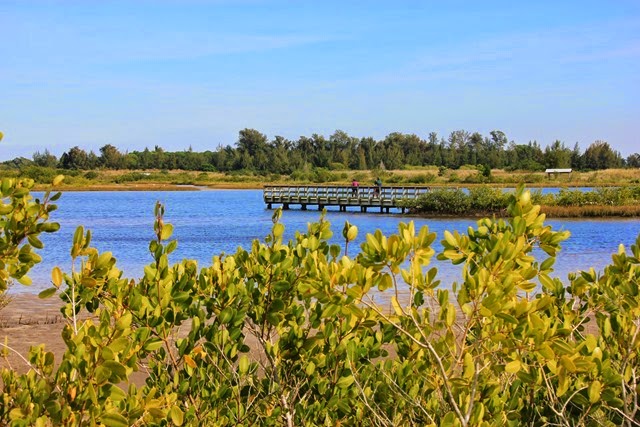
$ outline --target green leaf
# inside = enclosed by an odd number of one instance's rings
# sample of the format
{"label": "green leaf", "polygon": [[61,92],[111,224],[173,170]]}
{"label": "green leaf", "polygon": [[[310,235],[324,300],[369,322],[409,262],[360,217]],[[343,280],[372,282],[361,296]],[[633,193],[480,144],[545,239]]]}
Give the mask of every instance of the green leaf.
{"label": "green leaf", "polygon": [[540,270],[547,270],[551,268],[554,264],[556,260],[556,258],[554,257],[550,257],[545,260],[545,262],[544,260],[540,266]]}
{"label": "green leaf", "polygon": [[129,423],[127,419],[121,415],[117,413],[105,413],[100,417],[100,421],[107,427],[128,427]]}
{"label": "green leaf", "polygon": [[22,284],[22,285],[29,286],[32,284],[32,279],[26,275],[19,278],[17,278],[18,282]]}
{"label": "green leaf", "polygon": [[61,224],[53,222],[55,223],[43,223],[41,226],[41,231],[44,232],[49,233],[56,232],[60,229],[60,225]]}
{"label": "green leaf", "polygon": [[344,414],[348,414],[352,413],[353,409],[350,405],[348,400],[343,400],[341,399],[337,401],[336,405],[339,410]]}
{"label": "green leaf", "polygon": [[249,371],[249,367],[250,363],[248,357],[244,354],[240,359],[238,363],[239,373],[243,375],[244,375]]}
{"label": "green leaf", "polygon": [[110,262],[112,258],[112,253],[110,252],[104,252],[98,256],[95,267],[98,268],[106,268]]}
{"label": "green leaf", "polygon": [[81,284],[85,286],[90,288],[94,288],[97,284],[97,281],[92,277],[83,277],[81,281]]}
{"label": "green leaf", "polygon": [[172,253],[177,247],[177,242],[178,241],[174,240],[170,242],[169,242],[166,247],[165,252],[168,254]]}
{"label": "green leaf", "polygon": [[49,401],[45,403],[45,406],[48,412],[52,414],[57,414],[61,411],[62,407],[60,403],[56,400],[52,400],[54,401]]}
{"label": "green leaf", "polygon": [[331,318],[336,314],[337,314],[340,308],[340,306],[336,304],[328,303],[325,307],[321,314],[322,319],[323,318]]}
{"label": "green leaf", "polygon": [[521,368],[521,363],[519,360],[515,360],[510,362],[505,365],[505,371],[508,373],[516,374]]}
{"label": "green leaf", "polygon": [[116,402],[122,401],[125,400],[126,396],[125,392],[119,387],[115,385],[112,384],[110,388],[109,389],[109,395],[110,399]]}
{"label": "green leaf", "polygon": [[555,289],[555,285],[553,281],[548,275],[544,274],[539,274],[539,279],[542,285],[545,290],[552,291]]}
{"label": "green leaf", "polygon": [[173,406],[172,406],[169,412],[170,417],[174,425],[179,426],[183,425],[184,419],[184,415],[183,411],[177,406],[175,405]]}
{"label": "green leaf", "polygon": [[468,380],[472,378],[475,373],[475,366],[473,358],[471,354],[466,352],[463,361],[463,378],[464,378]]}
{"label": "green leaf", "polygon": [[456,427],[460,425],[455,413],[453,412],[448,412],[442,420],[440,424],[440,426],[445,427]]}
{"label": "green leaf", "polygon": [[126,369],[124,365],[123,365],[119,362],[111,360],[107,360],[103,362],[103,366],[111,371],[113,375],[117,376],[120,380],[126,378]]}
{"label": "green leaf", "polygon": [[538,350],[538,351],[545,359],[550,360],[554,359],[555,357],[555,353],[547,343],[542,344]]}
{"label": "green leaf", "polygon": [[560,364],[566,368],[568,372],[575,372],[576,370],[576,366],[573,360],[569,357],[565,355],[563,355],[560,359]]}
{"label": "green leaf", "polygon": [[602,386],[600,382],[596,380],[590,384],[588,391],[589,399],[589,400],[591,404],[598,402],[600,399],[601,392]]}
{"label": "green leaf", "polygon": [[354,381],[354,377],[350,375],[348,376],[342,377],[338,380],[336,384],[338,388],[346,388],[350,386]]}
{"label": "green leaf", "polygon": [[393,282],[391,276],[388,274],[384,274],[381,278],[380,282],[378,285],[378,290],[381,291],[392,288],[393,286]]}
{"label": "green leaf", "polygon": [[396,296],[392,296],[391,300],[392,306],[396,315],[401,316],[403,313],[402,309],[400,305]]}
{"label": "green leaf", "polygon": [[283,235],[285,227],[284,226],[282,223],[276,223],[273,227],[273,234],[275,238],[279,238]]}
{"label": "green leaf", "polygon": [[63,277],[62,273],[59,267],[55,266],[52,270],[52,283],[53,283],[55,287],[59,288],[60,287],[62,283]]}
{"label": "green leaf", "polygon": [[366,241],[370,248],[374,250],[376,252],[380,252],[382,251],[382,247],[379,242],[374,235],[370,234],[366,234]]}
{"label": "green leaf", "polygon": [[160,348],[160,346],[161,348],[163,343],[161,339],[156,338],[152,338],[147,341],[143,346],[144,350],[149,352],[154,351]]}
{"label": "green leaf", "polygon": [[12,420],[18,420],[24,418],[24,415],[26,414],[23,413],[21,408],[13,408],[9,413],[9,419]]}
{"label": "green leaf", "polygon": [[445,319],[447,326],[451,327],[454,323],[456,319],[456,311],[453,305],[449,304],[446,310]]}
{"label": "green leaf", "polygon": [[273,285],[273,289],[278,292],[284,292],[288,290],[292,287],[291,283],[287,281],[278,281]]}
{"label": "green leaf", "polygon": [[231,321],[233,317],[233,309],[230,307],[228,307],[223,310],[222,311],[219,316],[219,321],[224,324],[225,324]]}
{"label": "green leaf", "polygon": [[38,297],[41,299],[45,299],[50,297],[56,293],[57,289],[56,287],[52,287],[41,291],[38,295]]}
{"label": "green leaf", "polygon": [[507,313],[496,313],[496,317],[501,319],[509,323],[516,324],[518,324],[518,320],[513,316]]}
{"label": "green leaf", "polygon": [[76,245],[80,246],[82,243],[83,236],[84,234],[84,230],[83,226],[78,226],[75,232],[74,233],[73,240],[73,244]]}
{"label": "green leaf", "polygon": [[127,311],[117,320],[115,326],[116,330],[121,331],[125,330],[126,329],[131,325],[132,319],[132,313],[128,311]]}
{"label": "green leaf", "polygon": [[24,187],[20,187],[15,190],[13,194],[15,198],[18,198],[23,197],[29,194],[29,189]]}
{"label": "green leaf", "polygon": [[444,242],[453,248],[457,248],[458,244],[454,236],[447,230],[444,231],[444,236],[445,240]]}
{"label": "green leaf", "polygon": [[42,249],[44,246],[37,236],[32,234],[27,237],[27,239],[30,245],[37,249]]}
{"label": "green leaf", "polygon": [[307,376],[311,377],[315,371],[316,366],[314,362],[312,361],[310,361],[307,365],[305,369],[305,374],[306,372]]}
{"label": "green leaf", "polygon": [[0,203],[0,215],[6,215],[12,212],[13,210],[13,205],[9,204],[5,205],[5,204]]}
{"label": "green leaf", "polygon": [[173,225],[168,223],[167,223],[163,225],[161,235],[161,240],[168,240],[171,236],[173,233]]}
{"label": "green leaf", "polygon": [[123,337],[113,340],[108,346],[108,347],[111,351],[115,353],[122,352],[128,346],[129,342],[127,338],[128,337]]}
{"label": "green leaf", "polygon": [[358,229],[357,226],[353,225],[351,226],[350,226],[346,234],[346,238],[348,241],[352,241],[356,239],[358,233]]}

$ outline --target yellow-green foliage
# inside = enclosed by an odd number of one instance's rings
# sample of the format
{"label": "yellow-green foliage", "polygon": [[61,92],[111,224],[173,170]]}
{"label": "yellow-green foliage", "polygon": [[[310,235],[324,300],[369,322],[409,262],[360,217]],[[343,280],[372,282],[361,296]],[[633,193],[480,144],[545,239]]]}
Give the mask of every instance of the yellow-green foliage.
{"label": "yellow-green foliage", "polygon": [[34,184],[34,180],[26,179],[2,178],[0,184],[0,293],[4,293],[10,283],[14,279],[25,285],[31,284],[31,280],[27,275],[28,271],[36,264],[40,262],[41,258],[33,249],[41,249],[43,245],[39,238],[41,232],[56,232],[59,228],[59,224],[47,222],[50,213],[57,207],[50,203],[60,198],[60,193],[52,194],[46,192],[41,200],[32,198],[30,191]]}
{"label": "yellow-green foliage", "polygon": [[[402,425],[483,426],[504,425],[638,425],[638,376],[640,308],[640,238],[629,255],[622,248],[605,271],[576,273],[567,284],[551,277],[556,254],[569,232],[553,231],[522,188],[510,199],[508,220],[481,219],[464,234],[444,232],[440,258],[461,266],[463,282],[441,287],[435,267],[428,269],[436,236],[425,227],[417,231],[412,223],[399,225],[398,233],[387,237],[378,231],[368,236],[355,257],[328,241],[333,232],[324,217],[287,243],[282,240],[284,228],[276,211],[270,235],[229,256],[215,256],[211,264],[201,269],[190,259],[170,266],[167,257],[177,246],[171,239],[172,226],[163,222],[164,207],[156,206],[155,239],[148,246],[153,259],[140,280],[125,279],[110,252],[100,253],[90,246],[90,233],[78,228],[72,243],[73,268],[66,274],[56,267],[51,275],[54,286],[40,296],[60,294],[67,323],[62,334],[68,349],[59,362],[42,346],[33,348],[27,358],[31,370],[23,375],[4,369],[0,423],[17,426],[36,425],[193,425],[330,425],[393,426]],[[142,370],[149,375],[141,388],[130,383],[131,373]],[[357,228],[347,223],[343,230],[346,245],[356,237]],[[546,255],[537,261],[531,254],[536,247]]]}

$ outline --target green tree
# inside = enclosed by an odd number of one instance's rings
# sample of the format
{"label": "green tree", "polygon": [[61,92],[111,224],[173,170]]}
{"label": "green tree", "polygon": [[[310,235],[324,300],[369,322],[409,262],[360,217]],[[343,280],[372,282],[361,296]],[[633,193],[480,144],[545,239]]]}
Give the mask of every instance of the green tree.
{"label": "green tree", "polygon": [[124,161],[124,157],[116,147],[110,144],[107,144],[100,148],[100,153],[101,153],[99,161],[102,167],[109,169],[122,169],[125,163]]}
{"label": "green tree", "polygon": [[571,166],[572,168],[580,170],[584,168],[583,159],[580,148],[578,143],[576,142],[573,149],[571,153]]}
{"label": "green tree", "polygon": [[250,169],[254,168],[258,170],[267,170],[268,149],[267,136],[253,129],[244,129],[239,132],[239,137],[237,143],[238,150],[240,155],[240,168]]}
{"label": "green tree", "polygon": [[330,144],[323,135],[313,133],[310,139],[312,152],[313,154],[312,161],[314,166],[324,168],[328,168],[331,160],[331,151]]}
{"label": "green tree", "polygon": [[638,153],[633,153],[627,157],[626,162],[627,167],[636,168],[640,168],[640,154]]}
{"label": "green tree", "polygon": [[571,168],[571,161],[572,151],[566,147],[560,140],[555,140],[553,144],[545,148],[544,157],[544,163],[547,168]]}
{"label": "green tree", "polygon": [[613,150],[607,142],[598,140],[591,144],[585,151],[583,157],[584,167],[591,169],[604,169],[620,167],[622,164],[622,159],[619,153]]}
{"label": "green tree", "polygon": [[281,136],[276,136],[270,144],[269,151],[268,171],[283,174],[287,174],[292,172],[289,157],[292,150],[292,142]]}
{"label": "green tree", "polygon": [[89,160],[86,152],[82,149],[77,146],[75,146],[67,152],[63,153],[60,159],[60,165],[65,169],[89,169]]}
{"label": "green tree", "polygon": [[139,164],[139,157],[138,153],[129,153],[124,156],[123,165],[123,167],[130,170],[141,169],[141,168]]}
{"label": "green tree", "polygon": [[50,153],[48,149],[45,149],[43,153],[36,151],[33,155],[33,160],[35,164],[42,167],[55,168],[58,164],[58,160],[56,156]]}

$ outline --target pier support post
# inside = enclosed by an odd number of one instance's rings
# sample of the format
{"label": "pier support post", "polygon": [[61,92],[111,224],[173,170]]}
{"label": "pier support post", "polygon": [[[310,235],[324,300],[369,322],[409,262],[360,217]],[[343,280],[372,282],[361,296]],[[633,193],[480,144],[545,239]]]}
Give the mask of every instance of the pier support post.
{"label": "pier support post", "polygon": [[272,204],[270,203],[267,204],[267,209],[271,210],[272,208]]}
{"label": "pier support post", "polygon": [[283,203],[283,210],[288,210],[289,208],[289,204],[287,203]]}
{"label": "pier support post", "polygon": [[301,210],[305,211],[307,210],[307,206],[306,204],[302,204],[301,206]]}

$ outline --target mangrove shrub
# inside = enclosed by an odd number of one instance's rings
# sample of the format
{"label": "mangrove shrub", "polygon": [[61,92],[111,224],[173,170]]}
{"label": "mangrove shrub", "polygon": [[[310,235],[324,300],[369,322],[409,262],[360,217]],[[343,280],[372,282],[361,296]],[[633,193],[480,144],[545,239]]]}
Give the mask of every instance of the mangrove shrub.
{"label": "mangrove shrub", "polygon": [[[555,256],[569,233],[552,229],[524,189],[509,195],[508,219],[481,219],[465,233],[443,232],[443,250],[437,255],[432,245],[437,236],[426,227],[417,230],[412,222],[399,225],[397,233],[386,237],[379,231],[367,235],[357,254],[349,256],[346,245],[357,237],[358,229],[347,223],[342,232],[346,247],[331,243],[332,229],[324,217],[285,242],[279,211],[275,211],[270,235],[231,255],[215,256],[210,265],[202,267],[190,259],[171,265],[168,257],[177,246],[161,205],[155,206],[154,239],[149,245],[150,261],[140,279],[126,278],[110,252],[100,252],[91,246],[91,233],[79,227],[71,243],[71,269],[53,268],[52,285],[41,297],[59,296],[65,321],[62,334],[67,349],[59,361],[43,346],[34,347],[26,357],[27,373],[3,368],[0,421],[11,426],[240,425],[349,425],[372,426],[413,425],[467,426],[520,425],[638,425],[640,324],[640,238],[628,253],[622,247],[603,272],[587,271],[574,274],[566,282],[552,276]],[[463,280],[443,287],[430,263],[434,256],[460,266]],[[133,372],[144,373],[144,384],[132,382]],[[544,256],[533,257],[534,249]]]}

